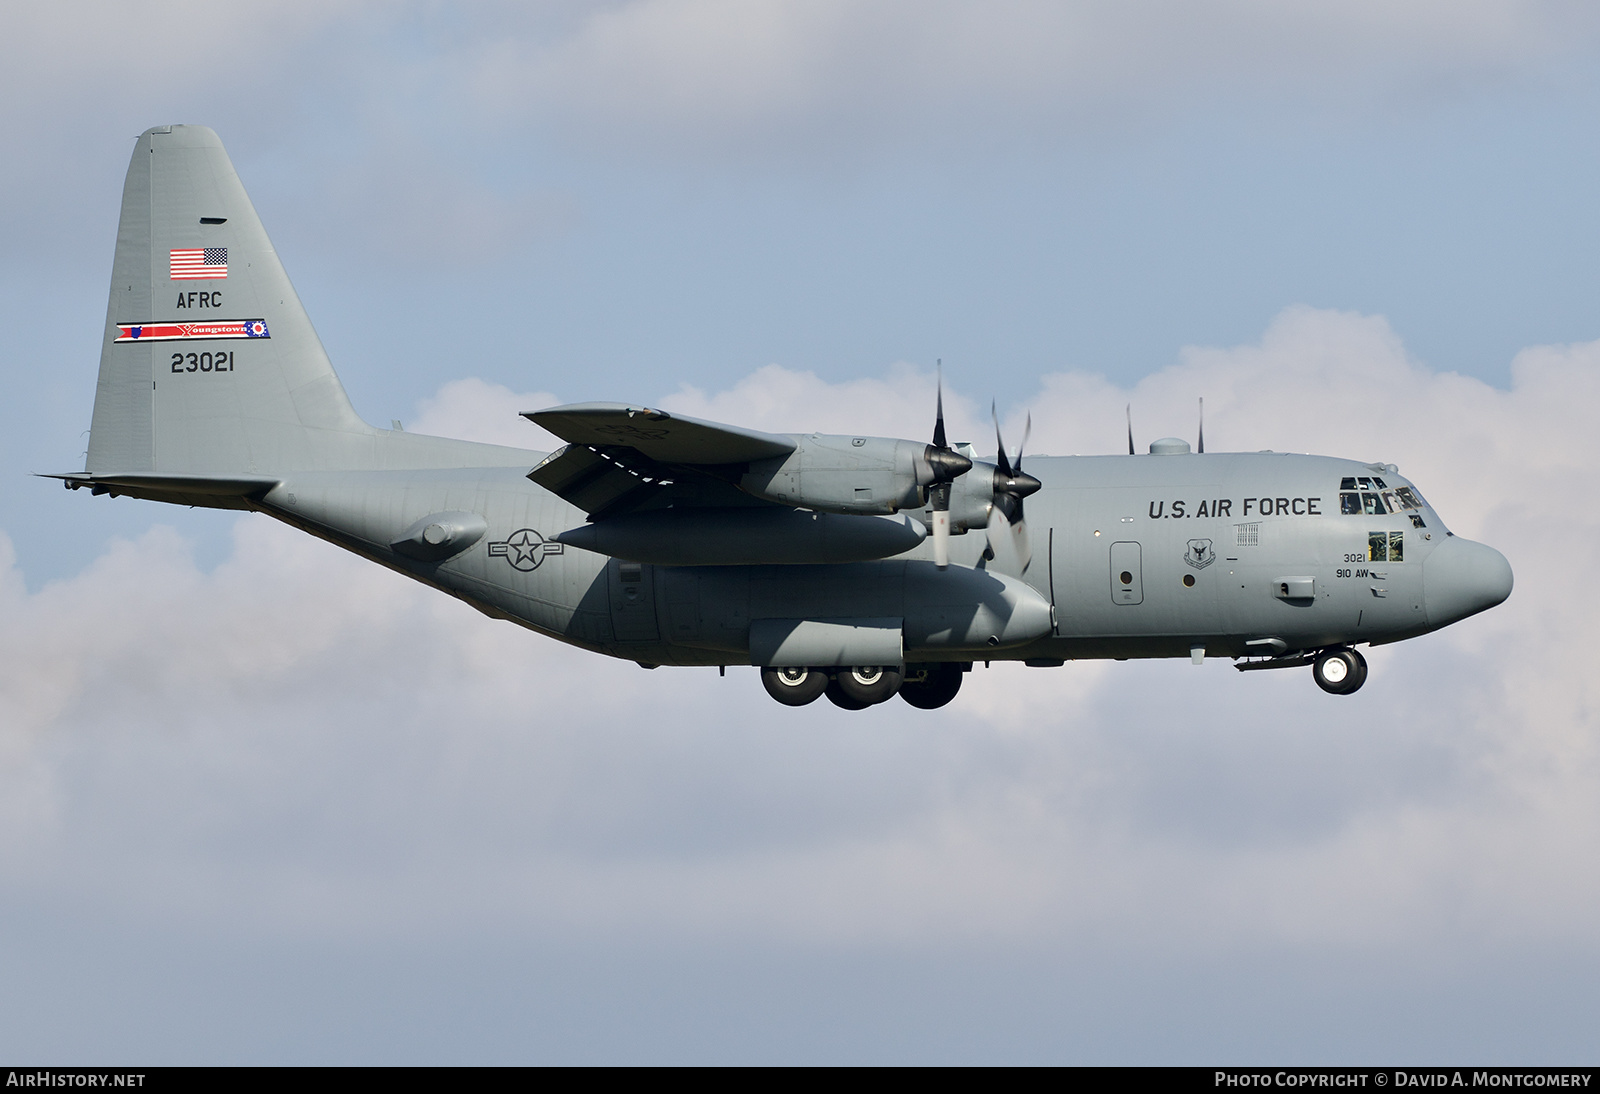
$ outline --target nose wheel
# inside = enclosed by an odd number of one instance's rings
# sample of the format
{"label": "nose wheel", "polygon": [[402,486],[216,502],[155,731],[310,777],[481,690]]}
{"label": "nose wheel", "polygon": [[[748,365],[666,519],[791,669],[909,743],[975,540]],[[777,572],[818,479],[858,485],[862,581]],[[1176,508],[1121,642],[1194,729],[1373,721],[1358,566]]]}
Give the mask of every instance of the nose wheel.
{"label": "nose wheel", "polygon": [[1360,689],[1367,677],[1367,664],[1363,656],[1353,649],[1341,648],[1324,651],[1314,661],[1312,667],[1313,678],[1319,687],[1331,694],[1350,694]]}
{"label": "nose wheel", "polygon": [[944,706],[954,699],[962,684],[964,677],[961,665],[956,663],[940,663],[927,666],[916,674],[909,673],[899,691],[900,698],[918,709],[931,710]]}

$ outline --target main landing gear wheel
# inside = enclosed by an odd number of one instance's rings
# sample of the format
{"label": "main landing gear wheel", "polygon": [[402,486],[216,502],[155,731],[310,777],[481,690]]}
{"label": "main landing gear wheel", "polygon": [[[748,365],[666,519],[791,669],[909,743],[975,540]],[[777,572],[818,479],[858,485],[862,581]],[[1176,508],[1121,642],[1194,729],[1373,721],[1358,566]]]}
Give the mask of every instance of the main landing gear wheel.
{"label": "main landing gear wheel", "polygon": [[960,665],[952,663],[929,665],[921,674],[908,674],[898,693],[902,699],[914,707],[925,710],[935,709],[950,703],[959,691],[964,677]]}
{"label": "main landing gear wheel", "polygon": [[902,685],[903,674],[899,668],[876,666],[857,666],[838,669],[828,693],[831,700],[840,703],[834,694],[835,688],[840,695],[863,707],[881,703],[893,697]]}
{"label": "main landing gear wheel", "polygon": [[1358,690],[1365,682],[1367,675],[1367,664],[1363,656],[1353,649],[1344,648],[1326,651],[1316,658],[1312,666],[1313,678],[1319,687],[1332,694],[1349,694]]}
{"label": "main landing gear wheel", "polygon": [[789,667],[763,669],[761,674],[763,684],[771,697],[784,705],[799,706],[808,704],[820,697],[829,686],[829,680],[826,674],[813,669]]}
{"label": "main landing gear wheel", "polygon": [[825,692],[828,699],[837,706],[846,710],[862,710],[872,705],[847,695],[841,688],[836,678],[828,682]]}

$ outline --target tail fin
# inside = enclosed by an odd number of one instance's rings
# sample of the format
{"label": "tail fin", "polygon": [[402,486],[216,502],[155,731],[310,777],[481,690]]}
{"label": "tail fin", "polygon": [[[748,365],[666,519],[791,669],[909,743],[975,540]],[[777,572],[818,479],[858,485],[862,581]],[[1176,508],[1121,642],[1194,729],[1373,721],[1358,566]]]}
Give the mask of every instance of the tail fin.
{"label": "tail fin", "polygon": [[206,475],[268,473],[339,466],[352,467],[370,462],[375,431],[356,415],[217,135],[206,127],[173,125],[154,128],[140,136],[126,179],[87,462],[89,474],[150,473]]}

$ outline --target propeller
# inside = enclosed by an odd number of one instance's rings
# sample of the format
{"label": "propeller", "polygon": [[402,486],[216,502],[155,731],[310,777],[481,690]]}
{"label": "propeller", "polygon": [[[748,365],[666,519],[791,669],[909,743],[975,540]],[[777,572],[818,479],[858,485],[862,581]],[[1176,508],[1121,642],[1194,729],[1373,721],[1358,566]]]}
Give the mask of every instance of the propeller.
{"label": "propeller", "polygon": [[1038,479],[1022,471],[1022,454],[1031,433],[1031,412],[1027,419],[1023,441],[1019,446],[1015,465],[1008,459],[1002,437],[994,404],[990,410],[996,427],[997,453],[993,484],[993,507],[987,527],[989,546],[995,559],[1018,574],[1024,572],[1031,561],[1031,547],[1024,518],[1023,499],[1039,490],[1042,485]]}
{"label": "propeller", "polygon": [[1126,406],[1125,412],[1127,419],[1128,454],[1132,456],[1136,454],[1131,423],[1131,403]]}
{"label": "propeller", "polygon": [[939,570],[947,568],[949,563],[950,509],[951,482],[971,469],[972,461],[954,450],[947,442],[942,404],[942,359],[938,364],[938,373],[936,403],[936,421],[931,445],[926,448],[924,455],[933,475],[933,484],[929,492],[933,519],[934,561]]}
{"label": "propeller", "polygon": [[1199,397],[1199,412],[1198,453],[1203,454],[1205,450],[1204,445],[1204,402],[1203,397]]}

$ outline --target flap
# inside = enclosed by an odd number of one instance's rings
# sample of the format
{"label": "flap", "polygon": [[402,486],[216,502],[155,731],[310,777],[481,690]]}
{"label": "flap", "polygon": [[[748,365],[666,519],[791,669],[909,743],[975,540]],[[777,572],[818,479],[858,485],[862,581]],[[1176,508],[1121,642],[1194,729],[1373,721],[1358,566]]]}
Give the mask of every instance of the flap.
{"label": "flap", "polygon": [[584,511],[592,519],[635,509],[653,499],[668,482],[657,476],[635,470],[597,450],[580,444],[571,444],[553,453],[527,474],[527,478]]}
{"label": "flap", "polygon": [[617,403],[585,403],[567,405],[521,415],[573,444],[600,447],[630,447],[652,460],[667,464],[710,465],[734,464],[787,455],[796,449],[795,442],[782,436],[670,414],[660,410]]}

